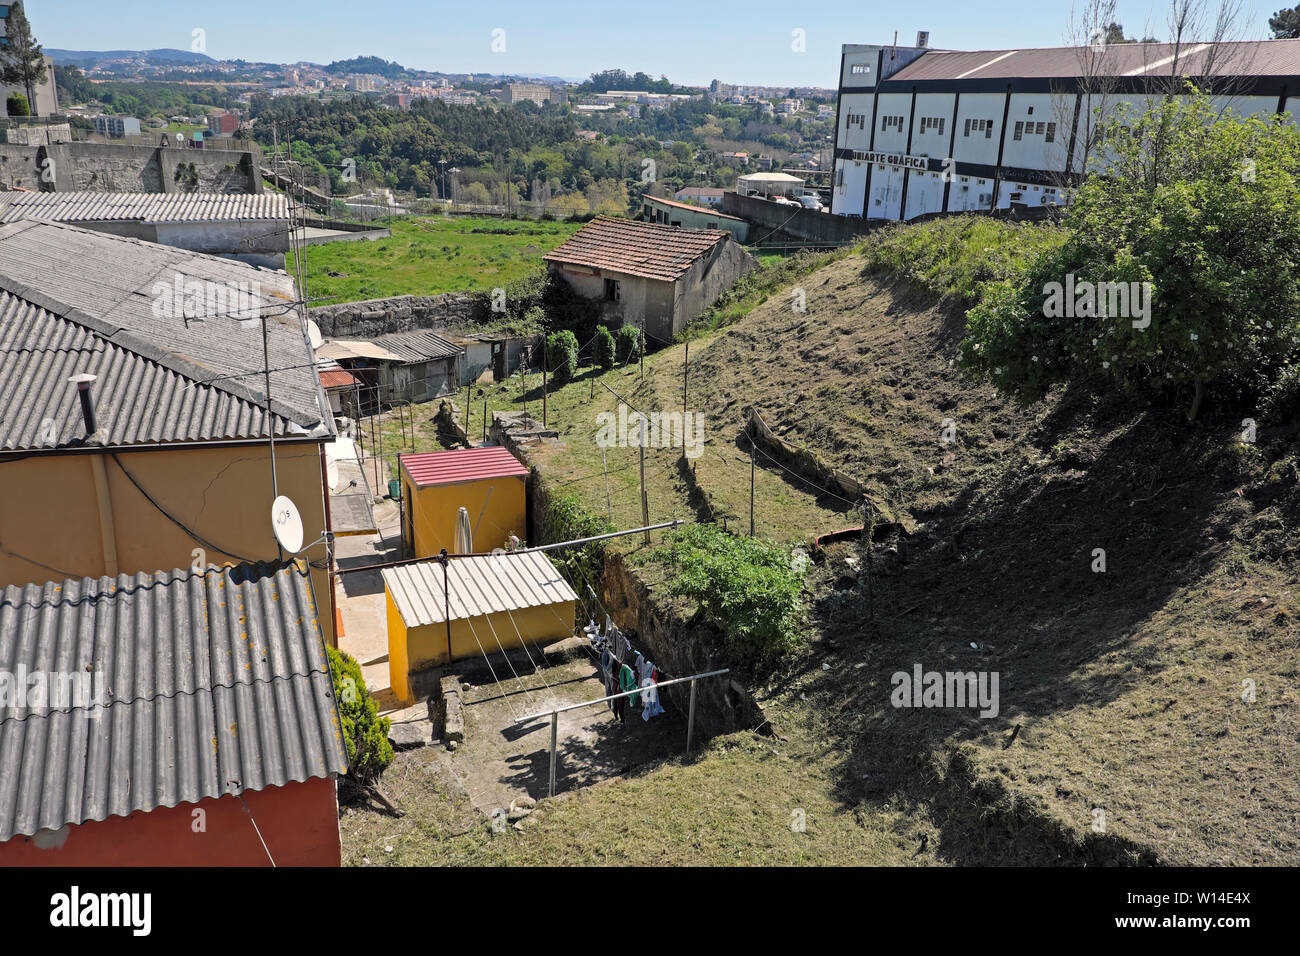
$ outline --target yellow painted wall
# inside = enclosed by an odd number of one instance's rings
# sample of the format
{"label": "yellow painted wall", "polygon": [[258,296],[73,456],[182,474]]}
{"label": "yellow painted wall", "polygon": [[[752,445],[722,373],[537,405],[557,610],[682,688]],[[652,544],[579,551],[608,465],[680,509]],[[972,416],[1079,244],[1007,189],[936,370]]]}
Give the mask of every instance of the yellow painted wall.
{"label": "yellow painted wall", "polygon": [[414,557],[434,557],[444,548],[450,553],[455,553],[455,528],[458,509],[465,506],[469,514],[471,530],[475,529],[473,545],[475,553],[485,553],[504,546],[511,532],[522,541],[526,540],[526,480],[522,477],[507,477],[454,484],[417,488],[403,467],[401,477],[406,505],[409,511],[414,540]]}
{"label": "yellow painted wall", "polygon": [[[196,560],[219,565],[238,563],[241,559],[275,560],[278,554],[269,516],[272,497],[269,451],[265,446],[219,447],[116,453],[121,463],[157,503],[220,550],[194,555],[202,546],[151,505],[112,458],[103,454],[116,543],[114,554],[120,574],[193,567]],[[96,577],[111,573],[105,561],[92,454],[37,456],[0,465],[0,586],[41,582],[68,577]],[[292,498],[302,515],[305,542],[317,539],[326,522],[319,444],[276,446],[279,492]],[[328,571],[311,569],[321,629],[327,641],[334,642]],[[322,542],[302,557],[324,563],[327,550]]]}
{"label": "yellow painted wall", "polygon": [[[526,644],[548,643],[572,636],[576,610],[574,601],[452,621],[451,631],[452,660],[481,656],[484,649],[489,655]],[[405,703],[413,703],[408,675],[447,661],[447,630],[444,622],[407,629],[389,593],[387,603],[390,680],[393,694]]]}

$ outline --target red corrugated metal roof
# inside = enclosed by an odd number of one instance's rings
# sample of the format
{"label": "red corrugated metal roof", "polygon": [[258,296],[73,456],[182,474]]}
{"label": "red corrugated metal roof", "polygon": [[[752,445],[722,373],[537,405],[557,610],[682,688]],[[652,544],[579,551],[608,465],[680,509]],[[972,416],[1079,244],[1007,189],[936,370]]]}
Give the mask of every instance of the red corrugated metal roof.
{"label": "red corrugated metal roof", "polygon": [[498,446],[401,455],[401,464],[418,487],[424,487],[505,477],[526,478],[530,471],[505,448]]}
{"label": "red corrugated metal roof", "polygon": [[341,370],[328,370],[319,372],[319,377],[323,388],[327,389],[349,387],[358,384],[358,380],[349,371]]}

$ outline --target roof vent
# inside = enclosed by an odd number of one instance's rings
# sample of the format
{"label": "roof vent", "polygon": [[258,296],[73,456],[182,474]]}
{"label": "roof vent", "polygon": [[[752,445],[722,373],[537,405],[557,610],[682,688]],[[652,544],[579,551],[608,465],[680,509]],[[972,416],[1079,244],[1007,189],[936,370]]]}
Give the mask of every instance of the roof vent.
{"label": "roof vent", "polygon": [[91,385],[97,378],[94,374],[81,373],[71,377],[69,381],[76,385],[80,400],[84,424],[87,438],[93,437],[97,430],[97,425],[93,397],[90,390]]}

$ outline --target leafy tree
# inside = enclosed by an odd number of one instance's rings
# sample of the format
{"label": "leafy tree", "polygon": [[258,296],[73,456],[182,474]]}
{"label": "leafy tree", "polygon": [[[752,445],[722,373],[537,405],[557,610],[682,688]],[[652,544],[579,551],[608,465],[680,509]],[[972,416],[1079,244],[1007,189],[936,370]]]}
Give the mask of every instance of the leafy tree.
{"label": "leafy tree", "polygon": [[15,116],[24,117],[30,115],[27,98],[23,95],[15,91],[8,95],[6,103],[6,111],[9,116]]}
{"label": "leafy tree", "polygon": [[35,41],[21,3],[10,4],[10,12],[7,29],[7,42],[0,50],[0,81],[8,85],[20,85],[25,89],[28,104],[36,104],[35,89],[46,79],[47,71],[43,50]]}
{"label": "leafy tree", "polygon": [[394,756],[388,734],[391,722],[388,718],[378,716],[377,705],[366,688],[360,666],[354,658],[327,645],[335,696],[340,716],[351,776],[363,783],[374,780],[388,767]]}
{"label": "leafy tree", "polygon": [[1291,39],[1300,38],[1300,4],[1294,8],[1278,10],[1269,20],[1268,24],[1273,33],[1274,38],[1281,39]]}
{"label": "leafy tree", "polygon": [[547,337],[546,349],[548,368],[551,379],[556,387],[562,386],[573,379],[577,369],[579,344],[573,332],[567,329],[563,329]]}
{"label": "leafy tree", "polygon": [[613,336],[605,326],[601,325],[596,328],[594,343],[594,362],[603,370],[608,370],[614,367],[616,360],[616,344]]}
{"label": "leafy tree", "polygon": [[[1047,248],[983,290],[982,299],[968,314],[961,364],[1023,400],[1035,400],[1056,384],[1086,382],[1097,388],[1115,386],[1165,397],[1190,393],[1189,420],[1196,419],[1206,387],[1249,397],[1266,393],[1300,352],[1300,197],[1294,185],[1300,173],[1300,130],[1275,118],[1221,116],[1205,95],[1195,91],[1186,101],[1169,100],[1139,116],[1123,109],[1107,128],[1108,167],[1088,177],[1065,216],[1065,242]],[[1097,283],[1116,283],[1104,296]]]}

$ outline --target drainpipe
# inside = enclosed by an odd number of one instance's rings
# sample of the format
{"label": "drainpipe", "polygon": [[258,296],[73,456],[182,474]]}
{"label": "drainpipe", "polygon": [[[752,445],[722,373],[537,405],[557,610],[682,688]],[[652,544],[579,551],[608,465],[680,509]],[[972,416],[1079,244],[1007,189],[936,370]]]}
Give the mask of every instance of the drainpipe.
{"label": "drainpipe", "polygon": [[[119,571],[113,510],[106,468],[103,454],[90,455],[95,488],[104,572],[105,576],[116,577]],[[99,439],[93,399],[90,389],[97,376],[86,373],[81,373],[68,379],[77,386],[86,434],[85,439],[88,443],[97,443]]]}

